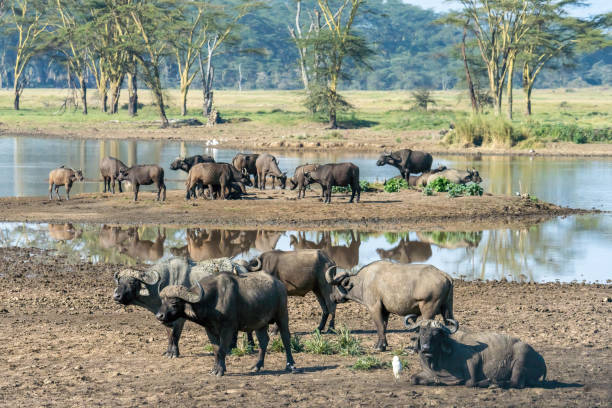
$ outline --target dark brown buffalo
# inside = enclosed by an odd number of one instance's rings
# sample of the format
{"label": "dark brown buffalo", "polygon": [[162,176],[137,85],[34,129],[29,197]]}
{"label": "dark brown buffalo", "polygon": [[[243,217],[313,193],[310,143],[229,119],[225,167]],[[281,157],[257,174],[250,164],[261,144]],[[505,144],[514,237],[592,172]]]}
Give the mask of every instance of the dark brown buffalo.
{"label": "dark brown buffalo", "polygon": [[278,166],[278,161],[273,155],[267,154],[261,154],[256,160],[256,167],[258,176],[259,184],[259,189],[265,189],[266,181],[267,176],[273,176],[272,187],[273,189],[275,186],[275,180],[279,180],[280,185],[282,189],[285,189],[286,183],[287,178],[286,173],[281,172]]}
{"label": "dark brown buffalo", "polygon": [[335,326],[335,316],[336,304],[332,298],[333,287],[326,279],[326,271],[335,264],[326,253],[320,250],[310,250],[288,251],[273,250],[265,252],[253,259],[245,265],[249,271],[263,271],[270,274],[285,284],[289,296],[304,296],[310,292],[314,293],[322,309],[321,319],[318,327],[318,331],[323,331],[330,313],[329,332],[333,331]]}
{"label": "dark brown buffalo", "polygon": [[305,176],[305,172],[309,172],[314,170],[319,166],[316,164],[307,164],[296,167],[293,177],[289,179],[290,183],[290,190],[298,189],[298,199],[305,197],[306,187],[310,184]]}
{"label": "dark brown buffalo", "polygon": [[472,333],[458,330],[458,323],[450,319],[451,327],[434,320],[426,320],[414,323],[407,317],[406,322],[409,331],[419,331],[416,346],[421,363],[422,371],[411,378],[412,384],[431,385],[464,385],[472,387],[487,387],[492,384],[507,387],[519,388],[536,385],[545,380],[547,370],[544,358],[529,345],[516,338],[497,333],[478,332]]}
{"label": "dark brown buffalo", "polygon": [[127,169],[121,170],[117,181],[128,181],[132,184],[134,192],[134,201],[137,201],[140,185],[150,185],[155,183],[158,190],[156,200],[160,201],[160,195],[163,190],[162,200],[165,201],[166,197],[166,187],[164,181],[164,169],[157,165],[136,165]]}
{"label": "dark brown buffalo", "polygon": [[376,250],[381,259],[393,260],[405,264],[416,262],[423,262],[428,260],[432,255],[431,245],[428,242],[412,241],[402,238],[397,245],[397,246],[389,250],[385,250],[380,248]]}
{"label": "dark brown buffalo", "polygon": [[188,157],[177,157],[170,165],[170,169],[175,170],[181,170],[188,173],[191,168],[196,164],[201,163],[215,163],[214,158],[208,155],[195,155]]}
{"label": "dark brown buffalo", "polygon": [[257,169],[256,166],[256,161],[260,154],[253,154],[239,153],[233,158],[232,163],[234,167],[235,167],[249,178],[252,174],[254,178],[253,186],[257,187],[259,186]]}
{"label": "dark brown buffalo", "polygon": [[385,333],[389,315],[394,314],[402,316],[411,315],[415,317],[421,315],[425,319],[433,319],[437,314],[441,314],[446,322],[453,318],[453,282],[450,276],[431,265],[419,264],[401,264],[384,261],[377,261],[365,266],[356,274],[352,275],[345,271],[338,273],[330,270],[326,274],[327,281],[335,285],[333,297],[337,303],[353,300],[367,307],[375,323],[379,339],[374,347],[378,350],[384,351],[388,345]]}
{"label": "dark brown buffalo", "polygon": [[66,192],[66,199],[69,200],[69,193],[75,181],[83,181],[83,175],[81,170],[75,170],[61,166],[62,167],[52,170],[49,174],[49,199],[52,200],[53,199],[52,194],[53,189],[55,188],[55,192],[59,200],[61,201],[61,197],[59,193],[59,186],[65,186]]}
{"label": "dark brown buffalo", "polygon": [[309,183],[319,183],[322,187],[325,198],[325,203],[331,203],[331,194],[333,186],[350,186],[352,191],[350,202],[352,203],[356,194],[359,203],[361,190],[359,182],[359,167],[349,162],[345,163],[336,163],[320,165],[314,170],[305,172],[305,176]]}
{"label": "dark brown buffalo", "polygon": [[[121,170],[126,170],[128,167],[120,160],[110,156],[106,156],[101,160],[100,165],[100,172],[103,179],[104,187],[104,193],[111,190],[112,185],[112,193],[115,194],[115,182],[120,174]],[[121,182],[118,182],[119,192],[123,192]]]}
{"label": "dark brown buffalo", "polygon": [[264,360],[269,338],[267,331],[269,323],[277,323],[286,355],[286,370],[296,372],[291,350],[288,312],[287,305],[287,292],[282,282],[266,273],[255,272],[241,276],[225,273],[202,278],[191,289],[183,285],[166,286],[160,293],[161,305],[155,317],[169,327],[175,320],[183,318],[203,326],[213,346],[215,361],[212,373],[218,376],[223,376],[226,370],[225,360],[237,331],[256,332],[259,345],[258,362],[251,368],[257,372],[264,366]]}
{"label": "dark brown buffalo", "polygon": [[233,165],[226,163],[201,163],[193,166],[189,172],[186,182],[186,199],[189,200],[192,196],[195,197],[195,186],[202,185],[207,188],[209,196],[213,199],[215,190],[219,192],[218,198],[225,199],[230,197],[233,188],[237,189],[240,194],[247,194],[243,184],[250,185],[250,180],[236,169]]}
{"label": "dark brown buffalo", "polygon": [[394,152],[385,152],[381,155],[376,163],[379,167],[387,164],[396,167],[400,172],[403,178],[409,181],[409,175],[412,173],[418,173],[429,172],[434,158],[428,153],[420,151],[415,151],[408,149],[402,149]]}

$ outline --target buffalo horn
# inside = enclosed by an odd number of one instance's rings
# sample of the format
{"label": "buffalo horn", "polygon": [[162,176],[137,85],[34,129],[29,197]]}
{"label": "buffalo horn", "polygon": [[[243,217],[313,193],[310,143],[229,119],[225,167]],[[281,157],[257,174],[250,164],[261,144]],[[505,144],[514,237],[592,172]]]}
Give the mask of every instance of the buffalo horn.
{"label": "buffalo horn", "polygon": [[406,328],[407,326],[407,331],[411,332],[416,331],[420,328],[420,324],[415,322],[417,321],[418,316],[415,314],[410,314],[405,316],[404,321]]}
{"label": "buffalo horn", "polygon": [[348,272],[343,272],[336,276],[335,273],[332,273],[333,268],[334,269],[338,270],[336,265],[332,265],[326,270],[325,275],[326,281],[331,284],[336,284],[336,285],[341,282],[344,278],[348,276]]}
{"label": "buffalo horn", "polygon": [[[449,334],[453,334],[453,333],[457,332],[458,328],[459,328],[459,324],[456,320],[452,319],[446,319],[445,322],[445,327],[446,325],[449,331]],[[451,328],[448,328],[449,324],[450,323]]]}
{"label": "buffalo horn", "polygon": [[199,289],[199,293],[194,293],[190,291],[187,287],[180,285],[171,285],[164,287],[160,293],[160,297],[164,298],[179,298],[189,303],[196,303],[202,298],[203,290],[199,282],[196,283]]}
{"label": "buffalo horn", "polygon": [[124,269],[119,272],[115,274],[115,280],[117,281],[121,278],[132,278],[140,281],[151,286],[159,281],[159,276],[157,272],[149,270],[150,271],[141,271],[133,269]]}

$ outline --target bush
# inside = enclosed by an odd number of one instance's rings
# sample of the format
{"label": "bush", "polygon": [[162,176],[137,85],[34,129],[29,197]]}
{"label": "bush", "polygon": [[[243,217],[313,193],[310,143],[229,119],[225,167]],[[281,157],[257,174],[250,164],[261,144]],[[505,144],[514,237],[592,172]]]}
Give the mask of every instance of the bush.
{"label": "bush", "polygon": [[433,195],[433,192],[448,192],[449,196],[452,198],[464,195],[469,196],[482,196],[484,191],[482,187],[476,183],[460,184],[456,184],[443,177],[438,177],[423,189],[423,194],[429,196]]}
{"label": "bush", "polygon": [[355,356],[363,354],[363,351],[359,340],[351,334],[351,331],[345,325],[339,328],[335,345],[337,352],[342,355],[346,355]]}
{"label": "bush", "polygon": [[[304,350],[304,346],[301,342],[300,336],[295,335],[290,338],[291,349],[293,353],[299,353]],[[284,346],[280,337],[277,337],[273,339],[268,348],[269,352],[284,352]]]}
{"label": "bush", "polygon": [[231,355],[240,357],[243,356],[251,354],[254,352],[254,347],[250,344],[249,344],[246,333],[243,333],[241,337],[238,341],[237,343],[237,347],[233,348],[231,351]]}
{"label": "bush", "polygon": [[437,177],[433,182],[429,183],[428,183],[427,187],[430,187],[433,191],[438,192],[445,192],[449,191],[450,188],[452,183],[447,179],[444,177]]}
{"label": "bush", "polygon": [[455,131],[448,134],[447,141],[451,143],[460,143],[478,146],[493,144],[508,146],[512,146],[525,138],[521,131],[513,127],[512,123],[502,118],[483,115],[474,115],[457,121]]}
{"label": "bush", "polygon": [[612,141],[612,128],[595,129],[588,127],[581,127],[575,124],[564,124],[560,123],[552,124],[542,124],[533,122],[528,124],[527,129],[531,136],[539,140],[549,140],[555,142],[561,141],[572,142],[579,144],[598,142],[608,142]]}
{"label": "bush", "polygon": [[327,355],[334,354],[334,347],[329,341],[325,339],[321,333],[317,330],[310,339],[304,341],[304,351],[314,354],[320,354]]}
{"label": "bush", "polygon": [[387,182],[384,185],[384,191],[389,193],[394,192],[398,192],[402,189],[406,189],[410,188],[410,187],[404,178],[398,177],[385,181]]}
{"label": "bush", "polygon": [[[332,193],[350,193],[352,190],[350,186],[333,186],[332,189]],[[366,192],[374,190],[369,182],[365,180],[361,180],[359,183],[362,192]]]}
{"label": "bush", "polygon": [[359,370],[366,370],[383,368],[385,366],[384,363],[374,356],[369,355],[360,358],[353,364],[352,369]]}

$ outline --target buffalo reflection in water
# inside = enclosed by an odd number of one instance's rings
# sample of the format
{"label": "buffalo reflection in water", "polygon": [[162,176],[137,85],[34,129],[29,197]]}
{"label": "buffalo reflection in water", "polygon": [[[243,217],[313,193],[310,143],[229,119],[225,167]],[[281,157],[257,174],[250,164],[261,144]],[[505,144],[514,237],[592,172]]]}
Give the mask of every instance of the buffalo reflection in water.
{"label": "buffalo reflection in water", "polygon": [[424,262],[428,260],[432,255],[431,245],[426,242],[412,241],[401,238],[397,246],[391,249],[387,250],[380,248],[376,250],[381,259],[393,260],[402,263]]}
{"label": "buffalo reflection in water", "polygon": [[304,249],[320,249],[327,253],[339,268],[349,270],[355,267],[359,262],[359,250],[361,243],[360,236],[352,231],[350,231],[351,242],[349,246],[337,245],[333,245],[331,233],[328,231],[324,231],[318,243],[316,242],[307,240],[304,232],[299,232],[297,237],[293,235],[290,236],[290,244],[295,250]]}
{"label": "buffalo reflection in water", "polygon": [[161,233],[159,227],[157,230],[157,236],[155,241],[141,239],[137,229],[133,230],[130,237],[119,244],[118,245],[120,252],[129,256],[132,258],[138,259],[144,261],[156,261],[162,258],[164,254],[164,244],[166,237],[166,232],[164,228]]}
{"label": "buffalo reflection in water", "polygon": [[73,224],[69,223],[64,224],[49,224],[48,227],[50,237],[58,241],[68,241],[73,239],[78,238],[82,235],[82,230],[78,230],[74,228]]}

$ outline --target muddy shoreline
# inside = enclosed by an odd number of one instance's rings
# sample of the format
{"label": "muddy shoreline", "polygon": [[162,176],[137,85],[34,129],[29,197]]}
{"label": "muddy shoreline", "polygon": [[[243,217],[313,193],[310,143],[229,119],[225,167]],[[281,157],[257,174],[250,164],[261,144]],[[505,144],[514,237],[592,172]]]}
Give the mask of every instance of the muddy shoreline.
{"label": "muddy shoreline", "polygon": [[[350,368],[359,357],[298,353],[294,355],[300,374],[284,374],[284,354],[275,351],[268,354],[264,370],[259,374],[251,374],[248,369],[257,355],[231,356],[227,359],[228,372],[221,380],[207,374],[214,358],[204,348],[208,343],[203,328],[187,322],[180,342],[181,358],[169,360],[160,356],[166,347],[165,332],[150,313],[134,306],[122,307],[110,299],[114,288],[113,273],[121,266],[68,260],[51,252],[34,249],[1,248],[0,256],[5,267],[0,276],[0,360],[4,369],[0,381],[0,406],[181,406],[460,406],[496,407],[503,406],[570,406],[585,407],[608,406],[612,395],[612,351],[609,340],[612,334],[612,287],[608,284],[525,284],[505,282],[469,282],[455,280],[455,316],[465,330],[487,330],[511,334],[529,343],[544,356],[547,364],[547,380],[542,386],[520,390],[495,388],[437,387],[411,386],[409,378],[421,368],[418,358],[411,354],[402,355],[405,365],[402,377],[395,383],[389,368],[361,371]],[[382,353],[372,351],[375,340],[374,326],[366,310],[360,305],[350,302],[338,306],[336,321],[352,330],[365,352],[387,363],[410,342],[411,334],[405,332],[400,318],[393,315],[389,322],[389,351]],[[320,309],[313,295],[289,298],[290,329],[305,342],[318,322]],[[325,334],[325,338],[334,342],[335,336]]]}
{"label": "muddy shoreline", "polygon": [[[86,125],[77,129],[69,128],[21,129],[0,126],[0,137],[6,136],[97,140],[134,140],[184,142],[200,142],[204,143],[214,141],[218,143],[209,147],[247,151],[296,152],[339,151],[351,153],[364,152],[379,153],[384,150],[392,150],[406,148],[425,150],[435,155],[494,156],[588,157],[597,158],[612,158],[612,144],[601,143],[581,144],[562,142],[542,144],[534,149],[517,147],[511,148],[500,146],[477,147],[449,145],[445,145],[438,130],[406,131],[370,131],[362,129],[341,129],[332,131],[319,126],[310,127],[306,130],[312,133],[312,140],[299,140],[299,134],[305,130],[301,128],[284,128],[268,127],[257,125],[256,129],[249,128],[247,124],[225,124],[210,128],[203,126],[193,126],[163,129],[155,126],[145,126],[135,127],[132,122],[123,126],[113,123],[106,126],[96,126]],[[329,141],[331,132],[338,136]],[[399,136],[403,141],[397,142]]]}
{"label": "muddy shoreline", "polygon": [[184,200],[184,192],[176,190],[169,191],[166,202],[154,202],[155,195],[150,191],[140,191],[138,203],[132,201],[132,193],[113,194],[93,193],[73,195],[70,201],[52,201],[45,197],[0,198],[0,221],[9,222],[88,223],[136,225],[162,224],[167,225],[205,225],[209,227],[240,229],[254,228],[271,230],[292,229],[310,230],[353,229],[376,231],[413,231],[426,230],[471,231],[500,228],[519,228],[560,216],[598,212],[563,207],[526,198],[486,194],[479,197],[465,197],[449,198],[446,193],[439,193],[433,196],[425,196],[420,192],[409,190],[396,193],[362,193],[361,203],[348,204],[349,195],[334,194],[331,205],[319,202],[318,193],[309,192],[306,199],[296,200],[296,192],[288,190],[270,190],[262,191],[249,189],[249,195],[241,200]]}

